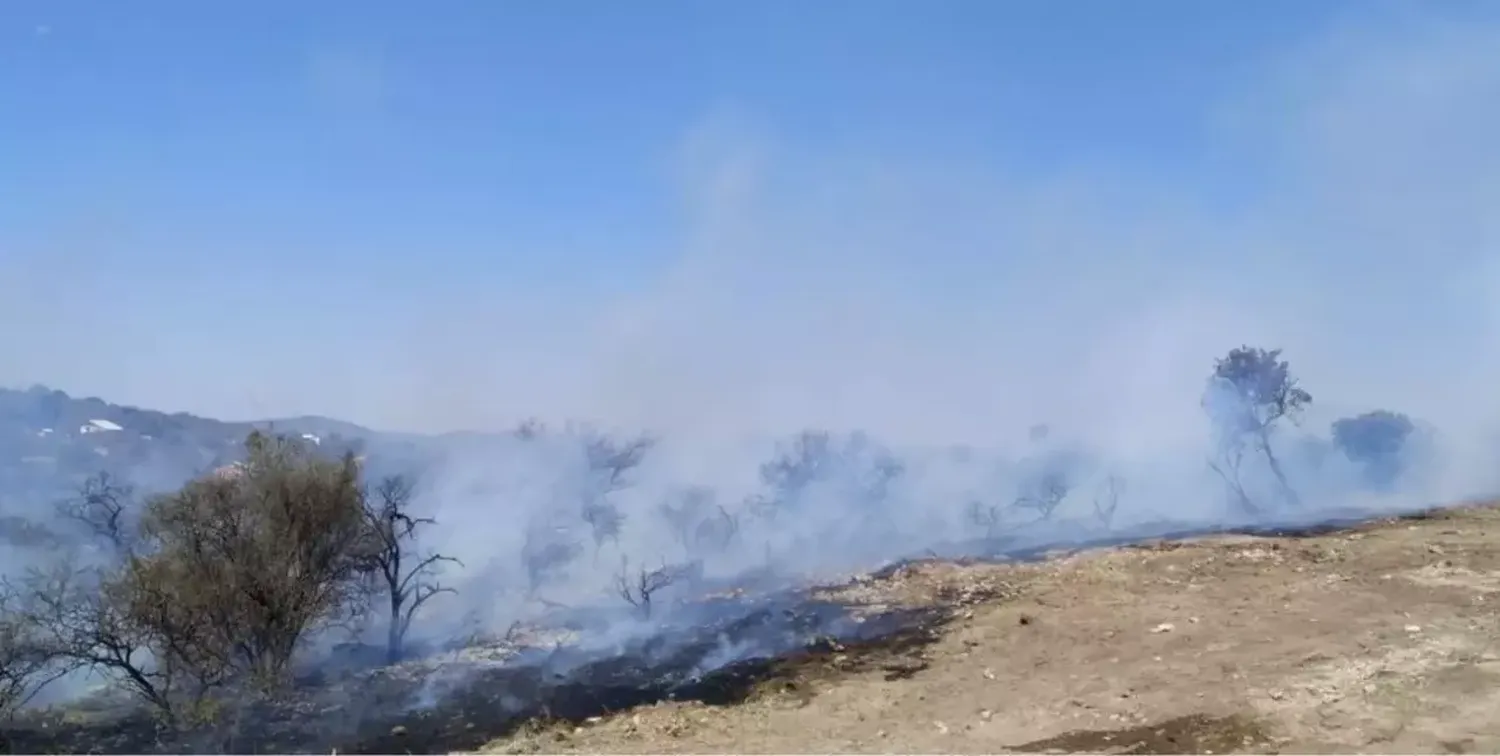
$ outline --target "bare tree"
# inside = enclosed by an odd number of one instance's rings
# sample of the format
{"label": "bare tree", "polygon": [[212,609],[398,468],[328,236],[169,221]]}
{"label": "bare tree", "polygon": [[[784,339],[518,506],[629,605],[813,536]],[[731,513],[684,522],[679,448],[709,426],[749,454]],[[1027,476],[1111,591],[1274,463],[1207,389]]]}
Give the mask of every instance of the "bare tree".
{"label": "bare tree", "polygon": [[[185,649],[198,639],[176,633],[177,623],[156,623],[155,628],[132,615],[144,608],[140,596],[132,598],[122,579],[105,579],[101,569],[78,569],[65,562],[48,569],[31,572],[24,587],[29,600],[24,619],[35,631],[37,642],[66,669],[85,669],[106,677],[158,711],[167,721],[175,721],[177,693],[184,668],[173,657],[172,649]],[[202,676],[200,690],[217,681],[210,676]],[[170,603],[157,607],[161,610],[173,608]]]}
{"label": "bare tree", "polygon": [[461,564],[457,559],[439,554],[416,554],[411,552],[417,527],[435,523],[432,518],[413,517],[409,512],[413,489],[409,480],[400,475],[384,478],[376,487],[372,498],[365,507],[366,520],[377,542],[371,561],[377,578],[382,581],[388,600],[386,661],[389,665],[400,661],[404,655],[406,638],[418,609],[434,596],[455,591],[436,582],[436,573],[444,562]]}
{"label": "bare tree", "polygon": [[780,445],[775,456],[759,467],[761,481],[772,493],[755,501],[757,514],[769,521],[775,519],[776,514],[808,486],[825,474],[836,450],[831,435],[824,431],[807,430],[800,433],[788,443]]}
{"label": "bare tree", "polygon": [[622,559],[621,568],[616,577],[616,591],[628,603],[637,608],[643,618],[650,619],[652,612],[652,605],[654,594],[678,581],[682,574],[682,567],[663,565],[654,569],[640,568],[632,573],[627,560]]}
{"label": "bare tree", "polygon": [[136,513],[131,511],[134,504],[134,491],[130,486],[118,482],[107,472],[101,472],[88,478],[80,488],[76,497],[66,500],[59,505],[59,512],[64,518],[80,524],[91,537],[106,547],[117,557],[130,552],[134,546],[137,533],[135,518]]}
{"label": "bare tree", "polygon": [[1112,474],[1107,476],[1096,493],[1093,502],[1093,506],[1096,518],[1106,529],[1111,527],[1119,505],[1119,500],[1124,491],[1124,481],[1119,476]]}
{"label": "bare tree", "polygon": [[586,456],[589,469],[594,472],[603,476],[603,490],[609,493],[628,486],[627,475],[642,463],[646,454],[654,447],[655,441],[646,435],[622,440],[603,435],[598,435],[589,439],[586,444]]}
{"label": "bare tree", "polygon": [[739,518],[721,505],[717,505],[714,512],[703,517],[693,530],[693,541],[694,553],[699,554],[724,551],[734,542],[739,532]]}
{"label": "bare tree", "polygon": [[1215,450],[1216,457],[1208,460],[1208,467],[1224,481],[1235,506],[1243,512],[1254,515],[1260,511],[1244,485],[1242,473],[1244,465],[1247,447],[1242,437],[1226,437],[1221,440]]}
{"label": "bare tree", "polygon": [[527,596],[535,599],[538,591],[578,557],[583,551],[582,545],[566,528],[534,524],[527,531],[526,539],[521,550],[520,559],[527,578]]}
{"label": "bare tree", "polygon": [[1070,492],[1071,486],[1066,473],[1054,470],[1045,472],[1032,482],[1027,487],[1013,502],[1012,507],[1035,511],[1042,522],[1049,520]]}
{"label": "bare tree", "polygon": [[594,554],[596,560],[605,543],[610,542],[618,543],[619,536],[623,529],[625,518],[616,505],[600,495],[594,495],[583,507],[581,517],[589,527],[594,546]]}
{"label": "bare tree", "polygon": [[585,442],[586,460],[590,474],[594,477],[593,485],[585,494],[585,500],[582,510],[582,519],[589,525],[595,549],[595,559],[605,542],[618,542],[625,518],[610,496],[629,485],[628,474],[640,465],[654,444],[654,439],[644,436],[621,440],[604,435],[592,435]]}
{"label": "bare tree", "polygon": [[23,594],[8,583],[0,583],[0,719],[7,717],[31,701],[40,690],[66,673],[67,669],[59,664],[58,658],[46,644],[22,604]]}
{"label": "bare tree", "polygon": [[180,603],[178,592],[145,580],[137,568],[138,532],[131,490],[103,472],[85,481],[77,498],[59,503],[59,514],[80,524],[104,554],[80,566],[76,554],[65,554],[50,566],[31,569],[19,586],[11,586],[33,639],[53,661],[60,675],[80,668],[105,677],[153,708],[169,723],[175,722],[186,690],[201,694],[223,681],[224,668],[203,664],[192,670],[184,661],[199,656],[204,636],[198,619]]}
{"label": "bare tree", "polygon": [[976,499],[971,501],[966,510],[966,516],[970,523],[984,529],[984,538],[991,539],[996,537],[1004,523],[1004,517],[1001,506],[997,504],[987,504]]}
{"label": "bare tree", "polygon": [[729,546],[739,533],[739,519],[724,507],[716,503],[714,492],[705,486],[690,486],[659,505],[657,511],[688,558],[694,558],[713,551],[721,551]]}

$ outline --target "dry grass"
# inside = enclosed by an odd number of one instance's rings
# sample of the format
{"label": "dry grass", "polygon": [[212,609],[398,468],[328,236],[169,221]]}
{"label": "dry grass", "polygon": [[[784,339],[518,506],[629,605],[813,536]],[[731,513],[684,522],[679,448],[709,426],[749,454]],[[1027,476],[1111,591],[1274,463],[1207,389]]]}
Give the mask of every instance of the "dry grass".
{"label": "dry grass", "polygon": [[1500,600],[1500,508],[1485,506],[1372,524],[1350,531],[1305,538],[1223,537],[1092,552],[1025,566],[925,562],[822,591],[822,597],[867,608],[938,606],[950,608],[951,621],[933,625],[929,638],[858,648],[826,647],[783,662],[740,703],[722,706],[668,701],[577,722],[537,722],[483,749],[489,752],[989,752],[1010,750],[1068,752],[1468,752],[1500,750],[1500,649],[1495,642]]}

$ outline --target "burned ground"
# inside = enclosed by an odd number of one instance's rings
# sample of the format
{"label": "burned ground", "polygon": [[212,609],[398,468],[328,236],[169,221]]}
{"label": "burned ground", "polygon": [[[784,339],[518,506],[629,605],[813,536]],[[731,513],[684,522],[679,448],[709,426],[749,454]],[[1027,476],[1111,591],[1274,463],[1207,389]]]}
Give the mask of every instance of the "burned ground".
{"label": "burned ground", "polygon": [[881,669],[840,670],[831,656],[783,669],[780,685],[795,688],[795,696],[768,685],[740,706],[718,707],[667,701],[577,725],[538,725],[487,746],[496,752],[1216,752],[1492,752],[1500,748],[1500,573],[1500,510],[1489,506],[1430,512],[1356,526],[1322,527],[1257,535],[1227,534],[1078,553],[1045,562],[1002,565],[931,560],[834,590],[853,601],[886,599],[944,605],[952,615],[911,673],[893,676]]}
{"label": "burned ground", "polygon": [[1359,525],[1158,540],[1043,559],[1040,551],[1012,561],[929,559],[906,562],[835,585],[720,600],[667,634],[617,650],[583,649],[562,639],[439,656],[373,673],[353,673],[307,685],[282,701],[245,708],[219,727],[176,738],[161,737],[150,719],[109,707],[75,707],[31,716],[6,731],[13,752],[346,752],[557,751],[713,752],[876,751],[934,752],[1433,751],[1496,750],[1500,741],[1500,647],[1495,642],[1500,610],[1500,508],[1475,506]]}
{"label": "burned ground", "polygon": [[[377,671],[309,681],[272,701],[257,702],[220,715],[217,725],[168,736],[150,716],[124,704],[81,704],[27,715],[4,730],[4,749],[17,753],[140,753],[263,752],[440,753],[476,748],[493,739],[539,723],[582,723],[615,713],[667,701],[729,706],[744,702],[765,686],[792,679],[788,672],[814,658],[835,658],[850,671],[878,667],[896,676],[914,668],[917,649],[936,640],[949,614],[941,605],[865,607],[800,591],[734,602],[713,612],[721,621],[679,628],[608,654],[558,643],[550,647],[466,648],[448,657],[436,656]],[[724,650],[742,648],[747,657],[722,665]]]}

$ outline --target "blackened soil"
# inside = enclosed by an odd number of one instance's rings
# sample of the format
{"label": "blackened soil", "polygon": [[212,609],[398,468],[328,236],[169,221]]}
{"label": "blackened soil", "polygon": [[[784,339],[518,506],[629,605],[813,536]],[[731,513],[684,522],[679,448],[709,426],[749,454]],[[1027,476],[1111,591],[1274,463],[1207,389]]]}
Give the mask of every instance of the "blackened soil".
{"label": "blackened soil", "polygon": [[[812,665],[826,668],[834,656],[842,669],[870,666],[907,670],[921,663],[912,660],[914,651],[935,640],[948,615],[943,609],[899,610],[855,618],[848,607],[803,597],[762,605],[721,622],[657,637],[609,655],[565,649],[533,653],[510,664],[468,669],[448,684],[387,669],[337,691],[294,691],[282,699],[244,704],[212,726],[168,733],[145,712],[131,711],[111,716],[80,717],[77,712],[55,712],[12,723],[0,733],[0,752],[21,753],[440,753],[474,749],[534,721],[578,722],[634,707],[672,700],[726,707],[743,701],[766,683]],[[725,648],[750,649],[726,658]]]}

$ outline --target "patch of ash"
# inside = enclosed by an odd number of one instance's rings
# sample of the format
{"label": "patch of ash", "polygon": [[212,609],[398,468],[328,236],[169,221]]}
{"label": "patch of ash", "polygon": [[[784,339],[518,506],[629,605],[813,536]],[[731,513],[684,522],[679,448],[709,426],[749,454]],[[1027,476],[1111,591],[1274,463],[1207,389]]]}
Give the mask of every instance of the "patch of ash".
{"label": "patch of ash", "polygon": [[737,703],[790,662],[809,655],[845,654],[862,644],[901,646],[935,639],[930,628],[945,617],[935,608],[854,612],[850,607],[799,591],[770,598],[725,600],[664,617],[657,633],[606,648],[585,645],[578,631],[551,627],[528,628],[378,669],[354,670],[307,680],[273,697],[225,700],[221,717],[211,725],[168,734],[148,712],[138,709],[107,721],[97,718],[33,718],[5,730],[6,748],[16,753],[71,752],[195,753],[208,752],[358,753],[431,753],[473,749],[532,721],[579,721],[661,701],[697,701],[717,705]]}

